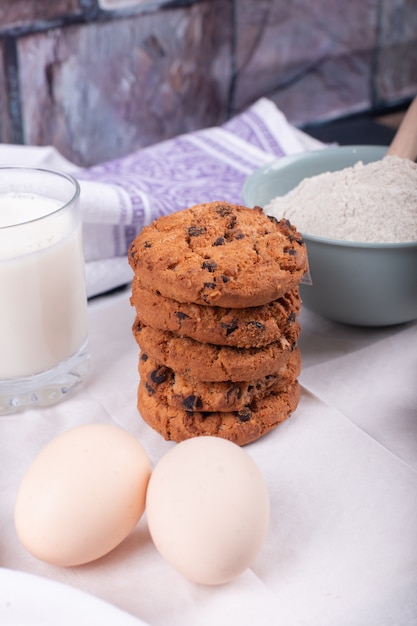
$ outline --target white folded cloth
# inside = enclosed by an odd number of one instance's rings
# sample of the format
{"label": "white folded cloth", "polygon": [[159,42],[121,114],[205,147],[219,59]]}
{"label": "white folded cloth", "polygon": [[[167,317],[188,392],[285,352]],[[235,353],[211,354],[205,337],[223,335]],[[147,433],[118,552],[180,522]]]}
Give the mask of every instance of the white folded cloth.
{"label": "white folded cloth", "polygon": [[[300,380],[304,386],[299,407],[292,417],[270,434],[244,448],[262,471],[271,497],[271,517],[266,541],[252,567],[231,583],[220,587],[193,585],[160,558],[151,539],[145,515],[128,538],[112,552],[95,562],[65,569],[44,563],[29,554],[17,540],[13,519],[15,497],[22,475],[42,447],[66,429],[88,423],[116,424],[134,434],[149,454],[153,467],[174,444],[165,440],[143,422],[136,408],[139,351],[130,331],[134,318],[128,289],[89,302],[91,367],[80,391],[54,407],[3,417],[0,421],[0,567],[28,572],[63,583],[103,599],[153,626],[412,626],[417,623],[417,523],[416,424],[417,386],[411,384],[405,396],[406,381],[415,375],[417,324],[374,332],[331,324],[306,310],[301,313],[303,370]],[[7,623],[7,605],[1,613],[4,590],[0,587],[0,624]],[[22,607],[32,606],[21,587]],[[91,624],[101,623],[91,611]],[[406,459],[401,454],[409,440]],[[402,357],[408,374],[399,365]],[[391,368],[394,346],[396,355]]]}
{"label": "white folded cloth", "polygon": [[73,174],[80,181],[87,288],[89,298],[131,281],[132,274],[126,256],[128,246],[144,225],[158,217],[199,203],[225,199],[231,202],[243,203],[241,192],[246,177],[258,167],[278,157],[322,147],[321,143],[293,127],[272,101],[262,98],[247,110],[219,127],[214,127],[183,135],[145,148],[121,158],[83,170],[67,160],[54,147],[0,145],[0,165],[26,165],[60,170]]}

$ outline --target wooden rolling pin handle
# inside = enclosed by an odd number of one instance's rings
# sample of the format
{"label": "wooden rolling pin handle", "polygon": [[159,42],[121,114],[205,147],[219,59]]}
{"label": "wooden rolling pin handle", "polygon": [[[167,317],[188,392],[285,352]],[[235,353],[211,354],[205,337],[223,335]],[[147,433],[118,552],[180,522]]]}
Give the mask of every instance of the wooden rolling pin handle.
{"label": "wooden rolling pin handle", "polygon": [[397,156],[401,158],[409,159],[414,161],[417,156],[417,96],[416,96],[409,107],[386,154]]}

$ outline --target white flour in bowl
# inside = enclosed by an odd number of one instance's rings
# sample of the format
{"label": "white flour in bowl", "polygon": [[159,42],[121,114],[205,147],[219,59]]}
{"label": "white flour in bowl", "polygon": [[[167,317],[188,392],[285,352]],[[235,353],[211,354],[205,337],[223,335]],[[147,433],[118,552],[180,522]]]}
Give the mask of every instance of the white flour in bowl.
{"label": "white flour in bowl", "polygon": [[417,165],[412,161],[388,155],[382,160],[365,165],[361,162],[351,167],[335,172],[328,172],[305,179],[295,188],[284,196],[275,198],[264,208],[265,212],[279,219],[286,217],[304,234],[347,241],[385,243],[417,241]]}

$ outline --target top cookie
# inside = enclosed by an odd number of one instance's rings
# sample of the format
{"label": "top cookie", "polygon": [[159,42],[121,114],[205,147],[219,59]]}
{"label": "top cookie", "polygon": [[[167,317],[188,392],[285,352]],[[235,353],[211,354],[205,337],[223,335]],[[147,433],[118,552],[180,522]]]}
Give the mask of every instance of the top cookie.
{"label": "top cookie", "polygon": [[251,208],[218,201],[192,207],[160,218],[144,228],[130,246],[128,258],[137,279],[143,287],[180,302],[192,302],[204,305],[239,308],[263,305],[279,298],[297,285],[307,269],[306,249],[301,236],[287,220],[278,221],[274,218],[266,215],[260,207]]}

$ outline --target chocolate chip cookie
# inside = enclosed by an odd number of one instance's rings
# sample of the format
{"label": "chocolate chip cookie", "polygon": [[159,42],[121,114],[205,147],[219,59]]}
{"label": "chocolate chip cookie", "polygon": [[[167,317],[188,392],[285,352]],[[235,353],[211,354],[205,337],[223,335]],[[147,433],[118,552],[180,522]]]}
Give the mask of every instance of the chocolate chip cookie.
{"label": "chocolate chip cookie", "polygon": [[131,303],[135,306],[138,317],[148,325],[160,330],[169,331],[181,336],[185,336],[204,343],[212,343],[220,345],[240,347],[261,347],[275,341],[292,326],[298,325],[297,320],[301,305],[298,285],[279,299],[261,306],[246,308],[230,308],[205,306],[192,303],[182,303],[162,296],[156,292],[143,288],[138,280],[133,278]]}
{"label": "chocolate chip cookie", "polygon": [[301,236],[287,220],[278,220],[265,214],[261,207],[249,208],[220,201],[197,205],[160,218],[144,228],[132,243],[129,249],[128,259],[138,281],[142,287],[179,302],[187,302],[205,305],[238,308],[260,306],[276,300],[293,289],[300,281],[307,269],[306,249]]}
{"label": "chocolate chip cookie", "polygon": [[223,412],[240,411],[253,402],[264,398],[268,395],[281,392],[291,383],[297,379],[301,368],[301,358],[300,353],[298,348],[291,353],[288,360],[276,373],[257,380],[238,382],[229,381],[219,382],[207,382],[182,375],[167,366],[159,364],[146,354],[142,352],[139,361],[139,373],[148,394],[153,396],[156,400],[185,411],[214,412],[218,411]]}
{"label": "chocolate chip cookie", "polygon": [[206,381],[249,381],[259,379],[272,374],[277,374],[279,370],[288,360],[292,352],[296,349],[299,332],[299,326],[292,325],[288,333],[282,334],[279,340],[260,348],[239,348],[198,342],[187,337],[181,337],[169,332],[155,329],[145,324],[136,318],[133,328],[133,333],[140,348],[155,361],[172,369],[184,375]]}
{"label": "chocolate chip cookie", "polygon": [[138,391],[138,409],[143,419],[166,439],[179,442],[192,437],[209,435],[222,437],[242,446],[254,441],[274,429],[291,415],[298,405],[300,394],[300,388],[298,382],[291,383],[284,389],[278,393],[271,393],[267,397],[253,402],[238,412],[192,412],[177,408],[148,393],[145,383],[141,380]]}

